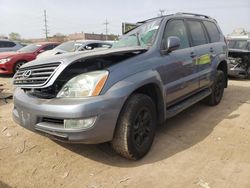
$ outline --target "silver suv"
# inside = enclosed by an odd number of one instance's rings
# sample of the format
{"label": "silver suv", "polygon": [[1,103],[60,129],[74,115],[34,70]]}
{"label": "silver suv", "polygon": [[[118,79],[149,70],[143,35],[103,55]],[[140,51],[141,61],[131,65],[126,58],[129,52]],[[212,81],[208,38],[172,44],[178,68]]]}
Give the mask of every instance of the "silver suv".
{"label": "silver suv", "polygon": [[139,25],[125,35],[109,49],[100,51],[85,51],[72,54],[63,54],[45,59],[39,59],[23,65],[14,76],[14,83],[15,87],[13,116],[15,121],[22,126],[30,130],[64,142],[79,143],[95,143],[110,142],[116,152],[129,159],[140,159],[149,151],[155,135],[156,126],[194,104],[202,100],[211,107],[220,103],[224,90],[227,85],[227,46],[224,37],[215,20],[207,16],[194,14],[180,13],[156,18],[137,23]]}

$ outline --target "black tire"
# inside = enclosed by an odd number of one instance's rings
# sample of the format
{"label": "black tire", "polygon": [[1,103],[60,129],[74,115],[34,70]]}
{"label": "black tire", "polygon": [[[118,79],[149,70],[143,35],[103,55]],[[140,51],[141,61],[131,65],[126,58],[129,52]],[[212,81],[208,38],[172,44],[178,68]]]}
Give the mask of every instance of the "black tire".
{"label": "black tire", "polygon": [[246,78],[249,79],[250,79],[250,65],[247,69],[246,74]]}
{"label": "black tire", "polygon": [[137,160],[141,158],[147,154],[150,149],[153,142],[157,122],[156,121],[156,109],[155,105],[153,101],[149,96],[142,94],[134,94],[128,99],[123,108],[120,114],[117,124],[115,132],[114,137],[111,143],[113,149],[119,154],[124,157],[128,159]]}
{"label": "black tire", "polygon": [[212,106],[218,105],[220,102],[222,98],[224,91],[226,80],[224,72],[220,70],[217,70],[216,77],[211,89],[212,89],[212,93],[204,100],[205,104]]}
{"label": "black tire", "polygon": [[14,74],[18,71],[21,66],[27,62],[25,61],[20,61],[16,63],[13,70]]}

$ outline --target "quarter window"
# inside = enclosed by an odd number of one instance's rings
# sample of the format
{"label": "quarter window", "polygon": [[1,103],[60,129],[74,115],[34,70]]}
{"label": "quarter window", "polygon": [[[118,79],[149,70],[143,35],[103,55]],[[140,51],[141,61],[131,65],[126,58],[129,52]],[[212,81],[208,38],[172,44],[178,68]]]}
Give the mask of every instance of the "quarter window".
{"label": "quarter window", "polygon": [[214,23],[207,21],[205,21],[203,22],[208,32],[210,39],[212,43],[215,42],[221,41],[220,40],[220,33],[217,27]]}
{"label": "quarter window", "polygon": [[191,35],[193,47],[194,46],[202,45],[207,43],[207,41],[204,30],[202,26],[202,23],[198,21],[189,20],[188,22],[187,20],[187,22]]}
{"label": "quarter window", "polygon": [[183,21],[181,20],[172,20],[168,22],[167,25],[166,29],[164,33],[164,39],[166,39],[171,36],[174,36],[179,38],[180,40],[180,47],[181,49],[189,47],[189,42],[187,33],[185,25]]}

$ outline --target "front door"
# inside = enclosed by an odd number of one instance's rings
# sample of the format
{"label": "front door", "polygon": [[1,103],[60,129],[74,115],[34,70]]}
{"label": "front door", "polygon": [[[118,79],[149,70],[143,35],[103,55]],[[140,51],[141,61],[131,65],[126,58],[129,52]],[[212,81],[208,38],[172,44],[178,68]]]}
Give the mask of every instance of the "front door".
{"label": "front door", "polygon": [[163,38],[166,39],[171,36],[175,36],[179,38],[181,43],[180,48],[167,54],[162,56],[163,64],[164,64],[161,71],[164,72],[164,78],[163,79],[165,87],[167,104],[170,105],[175,102],[182,99],[196,90],[199,89],[199,78],[196,72],[195,66],[196,58],[196,54],[193,48],[190,48],[190,44],[186,28],[183,20],[179,19],[169,20],[165,29]]}

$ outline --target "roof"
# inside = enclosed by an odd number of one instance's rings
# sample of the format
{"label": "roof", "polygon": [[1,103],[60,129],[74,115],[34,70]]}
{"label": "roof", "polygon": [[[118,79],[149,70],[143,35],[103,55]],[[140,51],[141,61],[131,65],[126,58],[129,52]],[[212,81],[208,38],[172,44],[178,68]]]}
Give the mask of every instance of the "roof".
{"label": "roof", "polygon": [[165,16],[160,16],[152,18],[142,21],[137,22],[137,24],[142,24],[146,22],[151,21],[155,19],[167,17],[172,16],[184,16],[189,17],[187,16],[191,17],[193,16],[194,17],[198,17],[202,18],[211,19],[215,21],[217,21],[209,16],[201,14],[192,13],[182,12],[177,12],[179,13],[164,15]]}
{"label": "roof", "polygon": [[42,45],[51,44],[60,44],[60,42],[36,42],[38,43],[33,43],[36,44]]}

